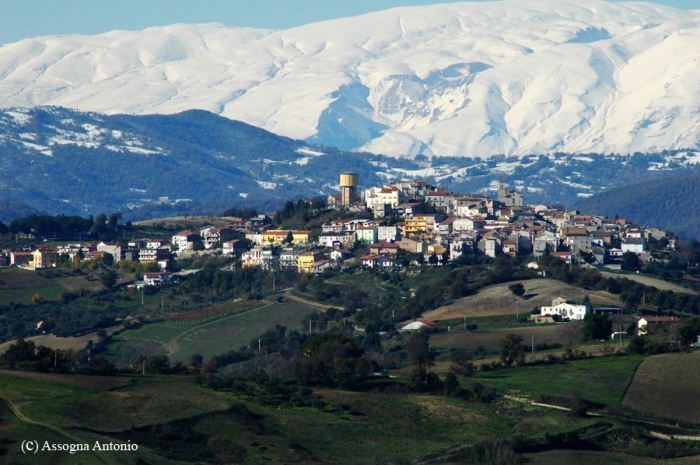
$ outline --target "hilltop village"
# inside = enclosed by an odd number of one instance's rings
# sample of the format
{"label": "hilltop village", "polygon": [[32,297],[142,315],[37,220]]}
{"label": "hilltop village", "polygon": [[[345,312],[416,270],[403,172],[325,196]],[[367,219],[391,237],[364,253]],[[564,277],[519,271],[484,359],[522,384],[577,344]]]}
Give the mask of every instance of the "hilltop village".
{"label": "hilltop village", "polygon": [[[183,230],[166,239],[134,239],[127,242],[101,242],[89,244],[66,244],[55,248],[43,243],[25,246],[20,250],[6,250],[0,257],[0,265],[37,269],[53,268],[63,263],[97,260],[110,264],[121,261],[141,262],[149,267],[143,284],[152,285],[169,278],[172,259],[197,252],[239,257],[243,268],[257,266],[272,270],[292,269],[302,273],[322,274],[329,269],[342,269],[352,266],[398,271],[407,266],[422,264],[441,266],[475,253],[494,258],[504,255],[540,257],[549,254],[571,264],[619,269],[625,260],[643,263],[654,259],[649,252],[649,245],[672,246],[665,231],[635,224],[628,219],[586,215],[542,204],[526,205],[521,191],[508,189],[504,181],[499,183],[497,199],[483,194],[467,194],[447,192],[424,180],[392,182],[358,191],[358,175],[344,172],[340,179],[341,193],[330,195],[325,204],[345,217],[324,222],[316,231],[275,228],[284,211],[235,220],[221,226],[206,226],[197,231]],[[318,207],[319,201],[301,200],[311,208]],[[31,233],[20,232],[21,236],[32,238]]]}

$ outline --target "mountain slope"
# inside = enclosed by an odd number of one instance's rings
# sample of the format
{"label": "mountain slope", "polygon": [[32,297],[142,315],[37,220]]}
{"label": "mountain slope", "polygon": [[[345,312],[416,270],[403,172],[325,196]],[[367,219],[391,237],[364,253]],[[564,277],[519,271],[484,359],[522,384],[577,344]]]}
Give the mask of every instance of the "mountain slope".
{"label": "mountain slope", "polygon": [[557,151],[573,153],[624,153],[700,147],[700,113],[696,112],[700,91],[697,45],[700,41],[700,12],[681,11],[646,3],[611,3],[595,0],[511,0],[499,2],[465,3],[401,8],[355,17],[312,24],[284,31],[230,28],[219,25],[176,25],[133,32],[116,31],[96,36],[57,36],[32,39],[0,46],[0,107],[55,105],[112,114],[176,113],[193,108],[203,109],[293,138],[324,145],[391,155],[487,156],[498,153],[519,155]]}
{"label": "mountain slope", "polygon": [[[142,116],[120,115],[108,116],[53,107],[40,107],[32,109],[11,109],[0,113],[0,199],[10,202],[22,202],[40,210],[56,213],[96,213],[161,202],[174,203],[185,201],[208,202],[235,202],[250,197],[259,200],[321,195],[338,183],[337,171],[326,169],[331,162],[340,170],[358,168],[365,173],[374,168],[363,155],[329,151],[325,153],[304,149],[304,143],[272,134],[264,130],[199,110],[192,110],[174,115],[154,115]],[[367,182],[381,182],[377,176],[365,175]]]}
{"label": "mountain slope", "polygon": [[664,229],[670,229],[677,233],[683,232],[690,237],[700,238],[700,204],[697,200],[700,196],[700,175],[693,175],[653,180],[612,189],[608,191],[594,195],[578,203],[573,207],[587,213],[605,214],[611,217],[617,214],[621,217],[633,218],[637,223]]}

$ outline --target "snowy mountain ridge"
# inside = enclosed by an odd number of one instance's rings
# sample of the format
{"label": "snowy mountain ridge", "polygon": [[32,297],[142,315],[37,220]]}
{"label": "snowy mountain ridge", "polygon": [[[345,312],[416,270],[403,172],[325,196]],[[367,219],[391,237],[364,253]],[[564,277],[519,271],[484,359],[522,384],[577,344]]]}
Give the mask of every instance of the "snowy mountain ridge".
{"label": "snowy mountain ridge", "polygon": [[465,3],[400,8],[360,16],[311,24],[283,31],[227,27],[217,24],[166,26],[132,32],[115,31],[95,36],[53,36],[30,39],[0,46],[0,108],[54,105],[110,114],[172,114],[197,107],[283,135],[315,144],[380,153],[396,157],[423,155],[485,157],[495,154],[522,155],[537,153],[625,153],[700,148],[700,79],[700,11],[682,11],[647,3],[611,3],[595,0],[508,0],[499,2]]}

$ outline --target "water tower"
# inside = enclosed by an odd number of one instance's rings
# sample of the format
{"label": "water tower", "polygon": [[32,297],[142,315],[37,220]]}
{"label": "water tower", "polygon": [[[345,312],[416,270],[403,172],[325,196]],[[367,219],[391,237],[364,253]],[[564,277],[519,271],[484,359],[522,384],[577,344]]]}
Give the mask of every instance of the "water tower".
{"label": "water tower", "polygon": [[340,174],[340,187],[341,191],[342,205],[346,207],[352,205],[356,201],[357,197],[357,189],[359,182],[359,175],[356,173],[345,172]]}

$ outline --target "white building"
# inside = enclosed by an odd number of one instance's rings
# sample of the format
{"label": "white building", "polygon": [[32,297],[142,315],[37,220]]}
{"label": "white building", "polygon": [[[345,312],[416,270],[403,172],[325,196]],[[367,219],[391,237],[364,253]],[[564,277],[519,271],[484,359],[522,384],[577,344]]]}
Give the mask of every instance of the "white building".
{"label": "white building", "polygon": [[562,298],[557,298],[552,301],[552,306],[543,306],[540,308],[542,316],[558,316],[565,320],[583,320],[586,314],[591,313],[591,307],[586,305],[575,305],[566,303],[566,300]]}
{"label": "white building", "polygon": [[622,243],[621,247],[623,253],[625,252],[642,253],[646,252],[647,248],[647,244],[645,239],[641,238],[626,238]]}
{"label": "white building", "polygon": [[377,236],[378,234],[377,241],[380,242],[393,242],[401,239],[399,227],[395,226],[378,226],[377,231]]}

